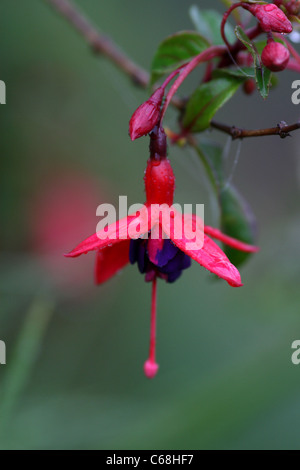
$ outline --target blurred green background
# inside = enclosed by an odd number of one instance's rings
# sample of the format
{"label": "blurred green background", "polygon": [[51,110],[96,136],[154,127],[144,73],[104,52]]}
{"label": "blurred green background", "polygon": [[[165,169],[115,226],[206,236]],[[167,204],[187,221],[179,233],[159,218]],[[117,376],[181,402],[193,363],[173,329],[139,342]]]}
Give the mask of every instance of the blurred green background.
{"label": "blurred green background", "polygon": [[[156,380],[150,381],[143,376],[142,366],[148,352],[151,289],[132,265],[102,287],[93,286],[93,253],[77,259],[65,259],[62,255],[95,230],[97,219],[94,211],[102,201],[117,204],[119,195],[127,195],[129,204],[144,201],[142,177],[148,154],[147,138],[132,143],[128,136],[128,122],[133,111],[147,96],[102,57],[94,57],[80,36],[42,0],[11,1],[0,0],[1,76],[7,87],[7,104],[0,107],[1,133],[1,174],[0,337],[7,345],[7,365],[0,365],[0,447],[18,449],[295,449],[299,447],[300,401],[300,367],[291,363],[291,343],[300,337],[299,281],[300,277],[299,150],[300,132],[285,140],[274,137],[244,140],[233,181],[250,203],[258,219],[260,250],[241,271],[244,288],[232,289],[224,282],[216,282],[211,275],[195,263],[174,286],[160,282],[158,302],[158,359],[160,370]],[[148,69],[159,42],[174,31],[193,28],[188,15],[189,2],[176,0],[122,1],[77,0],[78,4],[100,29],[111,36],[137,62]],[[240,92],[218,114],[218,119],[233,125],[255,128],[273,126],[282,120],[291,123],[299,119],[300,107],[291,103],[291,82],[297,78],[295,73],[282,72],[279,85],[265,102],[256,94],[249,98]],[[187,150],[169,149],[177,178],[176,203],[204,203],[206,223],[218,225],[218,211],[203,170],[196,156]],[[229,174],[239,145],[214,130],[207,134],[229,148]],[[224,9],[217,1],[202,1],[198,6]],[[175,128],[176,114],[169,110],[166,124]],[[183,88],[183,93],[200,79],[196,74]]]}

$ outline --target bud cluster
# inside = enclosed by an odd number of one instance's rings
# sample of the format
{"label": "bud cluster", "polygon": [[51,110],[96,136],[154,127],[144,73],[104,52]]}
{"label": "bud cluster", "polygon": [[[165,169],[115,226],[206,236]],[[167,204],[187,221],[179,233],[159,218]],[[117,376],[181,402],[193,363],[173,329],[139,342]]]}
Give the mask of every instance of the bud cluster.
{"label": "bud cluster", "polygon": [[[275,42],[272,37],[272,33],[290,34],[293,29],[291,22],[285,14],[279,7],[284,3],[280,0],[277,1],[271,4],[254,4],[244,3],[243,8],[247,10],[256,17],[259,22],[260,26],[263,31],[268,33],[268,42],[262,52],[261,57],[262,62],[265,67],[274,72],[278,72],[285,69],[289,61],[290,54],[286,47],[281,42]],[[284,5],[290,4],[290,8],[300,2],[293,0]]]}

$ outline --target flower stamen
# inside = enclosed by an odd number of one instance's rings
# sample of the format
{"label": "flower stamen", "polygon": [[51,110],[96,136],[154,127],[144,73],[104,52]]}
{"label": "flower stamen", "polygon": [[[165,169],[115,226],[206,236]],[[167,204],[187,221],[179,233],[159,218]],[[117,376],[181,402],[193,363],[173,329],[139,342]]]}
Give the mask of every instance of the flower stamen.
{"label": "flower stamen", "polygon": [[156,362],[156,321],[157,299],[157,278],[155,277],[152,282],[152,291],[151,314],[150,338],[149,358],[144,364],[144,372],[147,378],[154,378],[158,371],[159,366]]}

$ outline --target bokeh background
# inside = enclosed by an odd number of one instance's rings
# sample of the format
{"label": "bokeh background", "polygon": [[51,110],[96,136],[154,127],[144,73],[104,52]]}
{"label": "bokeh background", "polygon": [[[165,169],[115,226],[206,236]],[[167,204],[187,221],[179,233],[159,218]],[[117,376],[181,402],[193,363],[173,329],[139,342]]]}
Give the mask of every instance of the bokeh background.
{"label": "bokeh background", "polygon": [[[150,308],[150,288],[132,265],[101,288],[93,285],[94,254],[67,260],[63,255],[96,229],[95,209],[102,202],[117,204],[119,195],[127,195],[129,204],[144,201],[142,178],[148,151],[147,138],[132,143],[128,136],[128,121],[133,111],[147,96],[103,58],[94,56],[80,36],[42,0],[11,1],[0,0],[1,76],[7,86],[7,104],[0,107],[1,133],[1,172],[0,337],[7,345],[7,365],[0,365],[0,448],[11,449],[299,449],[300,399],[300,367],[291,363],[291,343],[300,337],[299,281],[300,277],[299,147],[300,133],[284,140],[274,137],[244,140],[233,180],[250,203],[258,221],[260,250],[241,271],[244,287],[236,290],[219,281],[195,263],[174,286],[159,282],[158,313],[158,359],[160,370],[156,380],[150,381],[143,376],[142,366],[148,351]],[[173,32],[193,28],[187,11],[192,2],[175,0],[121,1],[77,0],[78,4],[100,29],[111,36],[136,61],[148,70],[159,42]],[[218,114],[218,119],[231,124],[253,128],[274,126],[281,120],[291,123],[299,119],[300,107],[291,103],[291,82],[297,78],[296,73],[282,72],[279,85],[265,102],[256,94],[248,98],[240,92]],[[169,152],[177,177],[176,203],[204,203],[206,223],[218,225],[218,210],[201,164],[190,151],[172,148]],[[214,130],[207,135],[220,142],[228,152],[230,174],[239,146]],[[201,1],[198,5],[223,10],[223,5],[215,1]],[[169,110],[166,124],[176,127],[176,114]],[[200,81],[196,72],[183,91]]]}

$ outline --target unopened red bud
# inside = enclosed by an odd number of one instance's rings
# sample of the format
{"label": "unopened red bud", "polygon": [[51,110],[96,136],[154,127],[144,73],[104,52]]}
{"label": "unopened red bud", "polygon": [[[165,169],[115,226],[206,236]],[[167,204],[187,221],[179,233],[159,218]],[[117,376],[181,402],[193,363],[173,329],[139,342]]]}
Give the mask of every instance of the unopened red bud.
{"label": "unopened red bud", "polygon": [[256,17],[260,24],[262,29],[266,32],[291,33],[293,29],[292,24],[286,16],[283,11],[274,4],[263,4],[265,5],[257,4],[250,4],[244,3],[243,8],[249,11]]}
{"label": "unopened red bud", "polygon": [[298,0],[289,0],[285,5],[285,7],[287,11],[290,15],[293,15],[298,16],[300,13],[300,1]]}
{"label": "unopened red bud", "polygon": [[161,105],[164,94],[164,88],[160,87],[154,92],[148,100],[140,105],[133,114],[130,120],[129,127],[129,133],[131,140],[134,140],[145,135],[149,134],[158,122],[160,115]]}
{"label": "unopened red bud", "polygon": [[256,85],[254,79],[248,79],[244,82],[243,87],[243,89],[245,94],[250,95],[255,91],[256,87]]}
{"label": "unopened red bud", "polygon": [[268,43],[265,47],[262,52],[261,58],[263,63],[265,67],[274,72],[281,71],[285,69],[288,63],[289,59],[289,51],[285,48],[283,44],[276,42],[272,40],[268,42]]}

